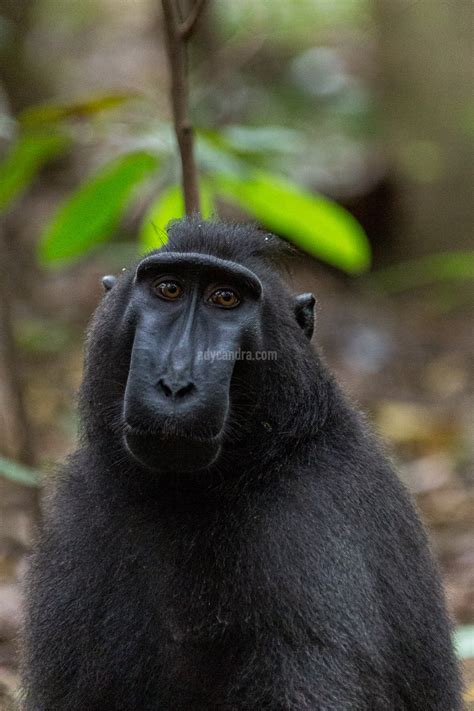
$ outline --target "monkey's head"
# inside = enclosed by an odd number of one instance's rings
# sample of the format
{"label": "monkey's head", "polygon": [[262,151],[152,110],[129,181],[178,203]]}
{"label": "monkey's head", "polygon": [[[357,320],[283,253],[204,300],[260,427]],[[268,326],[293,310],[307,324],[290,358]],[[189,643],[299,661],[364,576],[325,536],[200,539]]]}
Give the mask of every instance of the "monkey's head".
{"label": "monkey's head", "polygon": [[161,472],[188,472],[209,468],[218,458],[235,421],[250,422],[259,408],[270,375],[295,339],[306,349],[312,333],[314,298],[309,294],[291,298],[268,259],[269,248],[263,234],[248,228],[189,220],[175,223],[170,230],[170,240],[166,246],[146,256],[135,268],[118,279],[107,277],[103,281],[107,292],[91,330],[82,399],[88,411],[85,415],[86,425],[93,410],[95,423],[99,412],[103,427],[120,435],[121,445],[129,457],[149,469]]}

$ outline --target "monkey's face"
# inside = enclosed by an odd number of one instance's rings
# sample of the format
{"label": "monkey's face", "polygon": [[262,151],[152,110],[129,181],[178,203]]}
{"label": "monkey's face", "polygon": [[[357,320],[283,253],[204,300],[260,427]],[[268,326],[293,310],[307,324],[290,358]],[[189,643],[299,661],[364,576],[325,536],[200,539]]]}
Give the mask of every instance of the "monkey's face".
{"label": "monkey's face", "polygon": [[[135,328],[130,364],[123,406],[124,440],[127,451],[142,464],[157,471],[180,472],[200,470],[210,466],[219,456],[225,426],[232,405],[231,388],[237,362],[239,362],[239,378],[253,374],[251,360],[261,341],[262,301],[263,294],[261,282],[253,272],[241,265],[212,256],[193,253],[156,253],[144,259],[137,268],[127,317]],[[248,373],[242,372],[248,362]]]}

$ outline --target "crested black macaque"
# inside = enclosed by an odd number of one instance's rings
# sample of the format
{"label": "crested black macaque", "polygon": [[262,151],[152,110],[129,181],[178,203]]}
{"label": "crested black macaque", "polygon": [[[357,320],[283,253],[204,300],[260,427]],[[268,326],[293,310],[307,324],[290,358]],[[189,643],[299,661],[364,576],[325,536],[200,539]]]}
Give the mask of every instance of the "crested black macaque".
{"label": "crested black macaque", "polygon": [[83,430],[80,446],[68,461],[58,481],[27,581],[24,674],[24,701],[27,711],[453,711],[461,708],[459,678],[438,574],[412,503],[363,418],[345,398],[310,342],[313,328],[313,296],[291,297],[279,274],[280,241],[253,228],[187,220],[171,224],[168,244],[144,257],[134,269],[104,280],[106,292],[90,327],[80,403]]}

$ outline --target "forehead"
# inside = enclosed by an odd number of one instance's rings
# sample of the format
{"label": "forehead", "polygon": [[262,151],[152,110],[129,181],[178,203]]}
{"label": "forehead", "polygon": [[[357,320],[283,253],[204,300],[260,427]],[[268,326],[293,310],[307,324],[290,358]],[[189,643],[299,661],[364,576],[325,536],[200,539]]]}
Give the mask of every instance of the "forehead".
{"label": "forehead", "polygon": [[252,225],[239,223],[225,223],[217,221],[202,221],[196,218],[188,218],[171,223],[168,228],[168,242],[155,253],[198,253],[204,255],[209,255],[238,264],[244,265],[258,275],[261,279],[271,272],[279,274],[286,258],[290,256],[291,249],[286,242],[267,232],[263,232]]}
{"label": "forehead", "polygon": [[240,283],[250,289],[258,295],[262,293],[262,286],[260,280],[254,272],[241,264],[212,255],[193,252],[160,252],[145,257],[138,265],[135,276],[135,282],[165,272],[184,274],[197,279],[202,276],[212,279],[231,279]]}

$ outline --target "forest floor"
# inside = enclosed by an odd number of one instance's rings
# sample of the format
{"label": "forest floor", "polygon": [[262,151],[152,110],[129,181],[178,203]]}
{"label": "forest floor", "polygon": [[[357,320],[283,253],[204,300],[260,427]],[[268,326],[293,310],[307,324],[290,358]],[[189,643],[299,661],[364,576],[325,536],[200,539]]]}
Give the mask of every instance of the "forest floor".
{"label": "forest floor", "polygon": [[[401,476],[416,499],[422,517],[430,533],[433,550],[441,569],[449,610],[457,625],[474,624],[473,468],[474,452],[474,424],[472,415],[473,359],[473,331],[468,309],[453,297],[448,309],[446,298],[427,291],[388,297],[345,281],[323,269],[314,270],[299,264],[291,280],[295,291],[311,290],[318,296],[318,312],[315,341],[321,346],[325,358],[353,400],[360,406],[389,445]],[[71,407],[81,374],[81,332],[99,294],[97,287],[99,271],[107,266],[94,263],[87,274],[82,273],[71,297],[71,281],[56,275],[43,295],[44,318],[26,318],[18,332],[25,345],[28,363],[28,404],[32,413],[41,463],[47,472],[73,445],[75,421]],[[18,683],[18,657],[15,639],[21,615],[19,583],[25,568],[25,556],[32,539],[24,488],[0,480],[0,511],[3,521],[0,530],[0,711],[12,711]],[[466,696],[470,709],[474,709],[474,659],[465,662]],[[57,348],[45,347],[43,328]]]}

